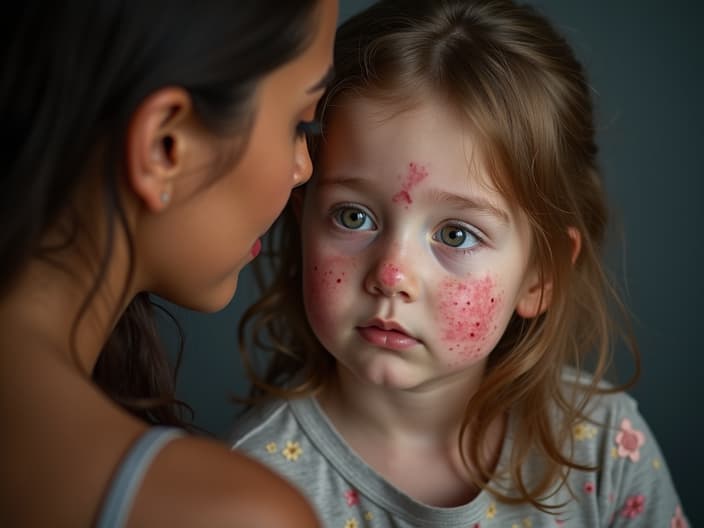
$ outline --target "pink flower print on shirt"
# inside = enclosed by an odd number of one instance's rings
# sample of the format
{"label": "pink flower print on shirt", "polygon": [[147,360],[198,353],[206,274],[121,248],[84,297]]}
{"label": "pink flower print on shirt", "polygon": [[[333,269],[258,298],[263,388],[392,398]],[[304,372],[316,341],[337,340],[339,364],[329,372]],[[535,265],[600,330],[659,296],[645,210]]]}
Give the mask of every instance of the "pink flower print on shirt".
{"label": "pink flower print on shirt", "polygon": [[670,528],[688,528],[688,524],[684,517],[681,507],[677,506],[675,510],[675,513],[671,521]]}
{"label": "pink flower print on shirt", "polygon": [[620,430],[615,438],[615,442],[618,446],[617,454],[622,458],[628,457],[633,462],[637,462],[640,458],[640,448],[645,442],[645,436],[642,432],[632,428],[631,420],[624,418],[621,423]]}
{"label": "pink flower print on shirt", "polygon": [[631,519],[635,518],[639,515],[644,511],[645,501],[645,497],[642,495],[634,495],[627,498],[624,506],[621,512],[621,516],[627,518]]}
{"label": "pink flower print on shirt", "polygon": [[354,506],[359,504],[359,496],[357,491],[353,489],[351,489],[345,492],[345,498],[348,506]]}
{"label": "pink flower print on shirt", "polygon": [[589,481],[584,484],[583,488],[586,494],[592,494],[595,490],[595,485],[593,482]]}

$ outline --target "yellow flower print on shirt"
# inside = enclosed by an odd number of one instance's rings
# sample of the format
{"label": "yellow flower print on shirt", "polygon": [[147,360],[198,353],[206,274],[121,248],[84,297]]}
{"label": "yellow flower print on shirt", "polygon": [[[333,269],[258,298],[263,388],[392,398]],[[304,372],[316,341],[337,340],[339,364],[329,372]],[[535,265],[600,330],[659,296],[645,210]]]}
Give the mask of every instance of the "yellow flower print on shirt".
{"label": "yellow flower print on shirt", "polygon": [[496,515],[497,511],[495,503],[491,503],[487,509],[486,513],[486,517],[489,519],[493,519]]}
{"label": "yellow flower print on shirt", "polygon": [[573,428],[573,435],[576,440],[581,441],[591,439],[595,437],[597,433],[597,429],[593,425],[582,422],[576,424]]}
{"label": "yellow flower print on shirt", "polygon": [[344,528],[358,528],[358,523],[356,519],[352,518],[346,521],[345,526]]}
{"label": "yellow flower print on shirt", "polygon": [[278,449],[276,442],[271,442],[266,445],[266,451],[270,454],[276,453]]}
{"label": "yellow flower print on shirt", "polygon": [[298,442],[294,442],[288,441],[285,448],[281,452],[286,459],[290,461],[296,461],[302,455],[303,451]]}

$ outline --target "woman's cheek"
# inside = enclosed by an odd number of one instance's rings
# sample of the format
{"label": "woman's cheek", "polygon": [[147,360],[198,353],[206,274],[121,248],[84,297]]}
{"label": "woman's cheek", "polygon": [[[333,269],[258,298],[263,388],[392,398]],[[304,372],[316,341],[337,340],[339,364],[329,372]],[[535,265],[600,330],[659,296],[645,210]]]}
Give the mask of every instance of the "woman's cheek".
{"label": "woman's cheek", "polygon": [[339,318],[344,299],[349,296],[345,294],[354,264],[353,258],[336,256],[315,258],[305,263],[303,273],[303,289],[304,303],[308,319],[313,329],[321,341],[324,341],[323,335],[327,329],[337,328],[340,324]]}
{"label": "woman's cheek", "polygon": [[448,353],[448,360],[451,365],[462,364],[483,358],[489,354],[500,338],[499,328],[503,328],[498,319],[503,311],[501,307],[503,303],[502,295],[497,290],[496,281],[488,275],[482,278],[446,279],[441,283],[438,308],[437,312],[441,344]]}

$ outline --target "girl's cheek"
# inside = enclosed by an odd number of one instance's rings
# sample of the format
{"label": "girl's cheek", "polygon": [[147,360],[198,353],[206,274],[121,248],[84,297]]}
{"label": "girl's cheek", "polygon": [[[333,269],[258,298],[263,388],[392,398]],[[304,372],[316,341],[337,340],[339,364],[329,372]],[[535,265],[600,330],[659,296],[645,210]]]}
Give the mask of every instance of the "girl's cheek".
{"label": "girl's cheek", "polygon": [[337,311],[346,297],[345,293],[355,261],[349,257],[316,257],[305,263],[303,273],[303,290],[304,302],[308,318],[316,334],[328,328],[334,328],[338,326]]}
{"label": "girl's cheek", "polygon": [[440,286],[438,313],[441,343],[450,353],[451,362],[463,364],[468,361],[480,359],[489,354],[498,340],[497,331],[500,327],[498,319],[503,301],[493,278],[489,275],[480,279],[445,279]]}

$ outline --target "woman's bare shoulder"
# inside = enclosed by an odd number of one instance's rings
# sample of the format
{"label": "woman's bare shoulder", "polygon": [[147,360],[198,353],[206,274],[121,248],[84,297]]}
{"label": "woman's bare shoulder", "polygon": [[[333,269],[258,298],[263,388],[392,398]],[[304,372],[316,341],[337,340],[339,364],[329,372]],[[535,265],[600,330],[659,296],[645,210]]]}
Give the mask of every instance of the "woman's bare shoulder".
{"label": "woman's bare shoulder", "polygon": [[157,456],[146,475],[135,501],[129,520],[129,527],[150,526],[189,527],[193,526],[267,528],[316,528],[319,524],[313,510],[301,494],[285,481],[257,462],[215,441],[198,437],[187,437],[169,442]]}
{"label": "woman's bare shoulder", "polygon": [[[49,525],[88,526],[95,522],[108,489],[129,450],[147,430],[147,426],[112,403],[88,380],[78,375],[70,368],[47,360],[39,361],[29,353],[0,356],[0,412],[4,432],[0,437],[0,465],[3,469],[3,477],[0,481],[0,525],[21,526]],[[310,506],[294,488],[263,466],[230,449],[223,443],[202,437],[185,436],[169,441],[153,458],[138,489],[129,517],[129,526],[210,527],[222,526],[307,528],[319,526]]]}

